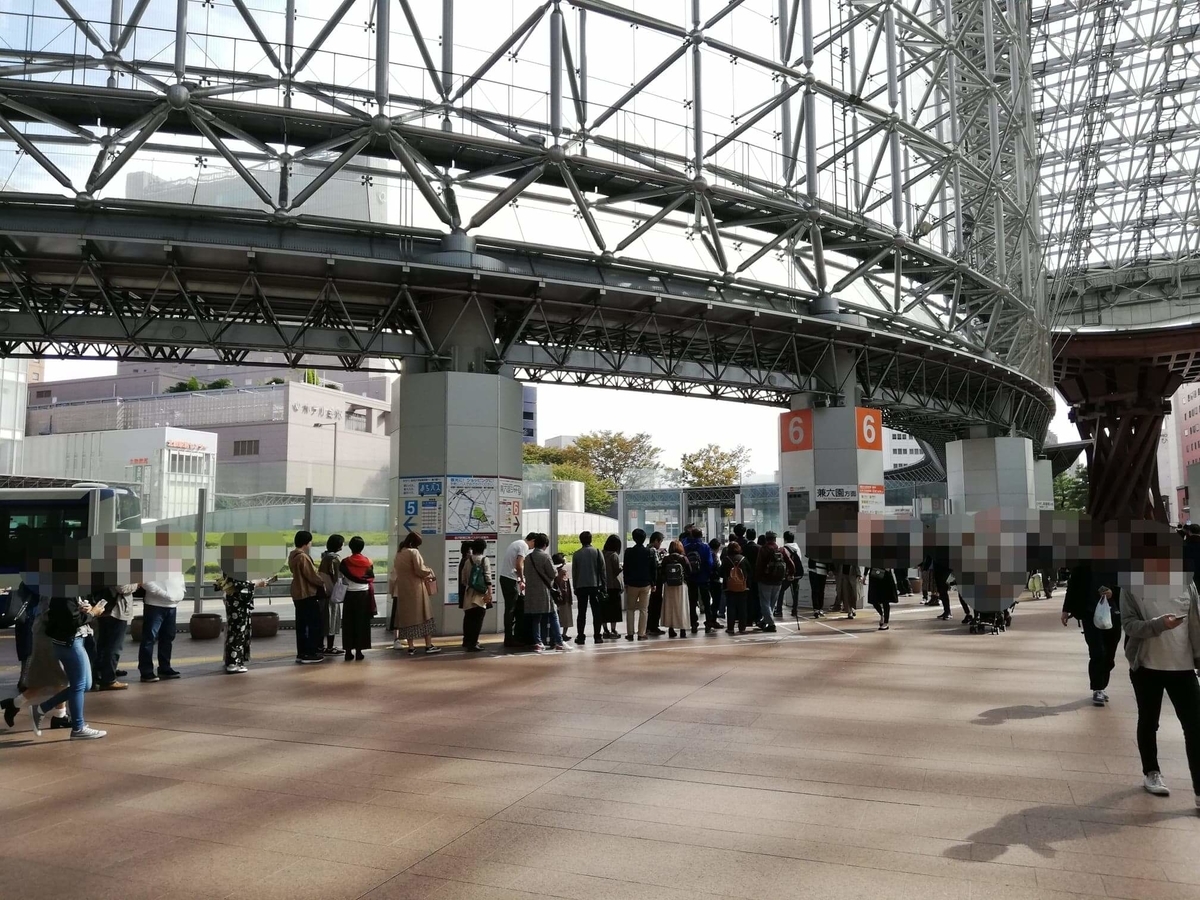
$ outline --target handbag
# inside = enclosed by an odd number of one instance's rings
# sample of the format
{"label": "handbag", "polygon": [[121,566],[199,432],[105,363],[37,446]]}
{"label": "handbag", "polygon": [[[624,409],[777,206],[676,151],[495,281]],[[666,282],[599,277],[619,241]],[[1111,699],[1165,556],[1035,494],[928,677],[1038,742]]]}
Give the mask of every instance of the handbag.
{"label": "handbag", "polygon": [[544,575],[535,568],[540,580],[546,585],[552,604],[556,607],[562,605],[562,601],[561,592],[556,585],[546,579]]}
{"label": "handbag", "polygon": [[437,594],[438,586],[436,575],[432,575],[425,582],[426,588],[428,595],[432,596]]}
{"label": "handbag", "polygon": [[345,599],[348,587],[347,583],[343,578],[339,576],[332,586],[329,597],[330,602],[337,604],[342,604]]}

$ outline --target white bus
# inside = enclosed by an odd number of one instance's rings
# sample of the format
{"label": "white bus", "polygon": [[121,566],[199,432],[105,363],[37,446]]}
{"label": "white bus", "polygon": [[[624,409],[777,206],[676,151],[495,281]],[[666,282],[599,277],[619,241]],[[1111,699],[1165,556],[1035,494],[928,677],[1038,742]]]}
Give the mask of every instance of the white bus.
{"label": "white bus", "polygon": [[74,540],[120,531],[141,531],[140,499],[131,488],[86,482],[69,487],[25,488],[0,488],[0,587],[15,587],[31,550],[47,548]]}

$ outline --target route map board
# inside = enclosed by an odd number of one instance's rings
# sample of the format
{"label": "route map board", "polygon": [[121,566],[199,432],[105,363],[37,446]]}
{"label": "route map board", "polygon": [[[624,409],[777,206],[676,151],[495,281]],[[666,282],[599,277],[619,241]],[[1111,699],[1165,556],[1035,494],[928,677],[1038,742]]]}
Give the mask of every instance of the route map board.
{"label": "route map board", "polygon": [[447,540],[458,538],[495,536],[498,531],[499,512],[498,479],[494,477],[466,476],[451,476],[446,478],[445,515],[445,525]]}

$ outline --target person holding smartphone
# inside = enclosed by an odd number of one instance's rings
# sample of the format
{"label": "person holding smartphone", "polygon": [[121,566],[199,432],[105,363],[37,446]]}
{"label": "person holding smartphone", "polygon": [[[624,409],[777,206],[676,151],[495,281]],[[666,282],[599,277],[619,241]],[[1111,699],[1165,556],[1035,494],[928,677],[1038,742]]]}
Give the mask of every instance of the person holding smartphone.
{"label": "person holding smartphone", "polygon": [[78,740],[100,739],[106,736],[106,732],[88,727],[84,715],[84,698],[92,683],[90,662],[83,645],[84,639],[92,633],[90,622],[105,611],[106,602],[102,600],[92,606],[77,597],[54,596],[49,602],[46,617],[45,631],[52,644],[54,655],[62,667],[69,682],[68,686],[46,701],[30,706],[34,732],[41,736],[44,714],[66,700],[72,724],[71,739]]}
{"label": "person holding smartphone", "polygon": [[1131,589],[1122,592],[1121,622],[1127,638],[1125,649],[1138,710],[1137,741],[1144,774],[1144,790],[1158,796],[1170,795],[1160,770],[1157,752],[1157,734],[1164,692],[1169,697],[1183,731],[1196,805],[1200,809],[1200,683],[1195,672],[1200,665],[1200,625],[1197,621],[1197,591],[1189,576],[1182,573],[1178,546],[1146,540],[1147,546],[1139,548],[1142,559],[1141,572],[1135,572]]}

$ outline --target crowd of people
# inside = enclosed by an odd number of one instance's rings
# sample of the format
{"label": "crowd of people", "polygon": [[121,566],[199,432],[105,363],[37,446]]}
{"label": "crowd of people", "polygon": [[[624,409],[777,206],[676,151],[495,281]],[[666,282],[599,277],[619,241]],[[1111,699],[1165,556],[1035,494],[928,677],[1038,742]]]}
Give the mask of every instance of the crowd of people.
{"label": "crowd of people", "polygon": [[[889,630],[891,605],[914,593],[906,570],[837,565],[808,558],[806,573],[804,557],[793,532],[757,534],[754,528],[738,524],[727,539],[706,540],[700,529],[688,525],[671,541],[660,531],[634,530],[628,548],[613,534],[597,549],[590,531],[579,534],[579,546],[568,564],[561,554],[550,555],[548,536],[533,532],[507,546],[500,560],[498,578],[506,612],[506,644],[531,648],[536,652],[565,651],[574,625],[576,645],[586,644],[589,616],[593,643],[617,640],[638,641],[665,635],[671,639],[718,633],[774,632],[790,597],[790,615],[800,617],[800,583],[807,577],[813,618],[825,618],[825,598],[831,574],[835,585],[832,608],[853,620],[864,599],[879,615],[879,630]],[[948,592],[948,572],[928,559],[921,569],[927,598],[932,585]],[[484,564],[470,560],[464,547],[459,577],[460,587]],[[464,648],[475,649],[478,631],[464,638]],[[485,572],[490,592],[492,574],[489,567]]]}

